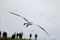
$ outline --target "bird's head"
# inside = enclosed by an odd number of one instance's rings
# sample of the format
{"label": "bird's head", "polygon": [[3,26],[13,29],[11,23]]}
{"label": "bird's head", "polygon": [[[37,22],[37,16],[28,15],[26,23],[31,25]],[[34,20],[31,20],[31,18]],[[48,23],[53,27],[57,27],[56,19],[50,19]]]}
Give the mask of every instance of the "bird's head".
{"label": "bird's head", "polygon": [[28,22],[29,25],[33,25],[33,22]]}

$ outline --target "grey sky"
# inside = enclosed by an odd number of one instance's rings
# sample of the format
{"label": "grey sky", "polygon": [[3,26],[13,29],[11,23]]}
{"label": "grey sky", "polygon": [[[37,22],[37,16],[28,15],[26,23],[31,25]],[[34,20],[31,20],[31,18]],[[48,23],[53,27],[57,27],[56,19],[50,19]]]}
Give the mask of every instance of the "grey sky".
{"label": "grey sky", "polygon": [[[60,40],[59,36],[60,37],[59,35],[60,35],[60,31],[59,30],[60,30],[60,11],[59,10],[60,10],[60,0],[0,0],[0,30],[2,30],[2,31],[7,31],[9,34],[12,34],[13,32],[21,32],[21,31],[24,31],[25,32],[24,37],[28,38],[28,36],[26,36],[27,33],[29,34],[31,32],[33,33],[33,35],[36,33],[38,33],[39,36],[38,36],[38,40],[39,38],[44,39],[44,38],[55,38],[56,40]],[[26,22],[23,19],[9,13],[9,11],[14,12],[27,18],[29,21],[32,21],[33,23],[39,24],[41,26],[47,30],[48,33],[50,34],[50,37],[47,37],[46,34],[44,32],[34,25],[31,27],[26,28],[25,26],[23,26],[23,23]],[[44,38],[42,38],[44,36]],[[23,29],[25,29],[23,30]],[[33,37],[34,38],[34,36]],[[15,29],[14,28],[15,28]],[[14,29],[14,30],[13,30]],[[24,31],[25,30],[25,31]],[[33,31],[33,32],[32,31]],[[36,31],[36,32],[35,32]],[[41,34],[40,33],[41,33]],[[10,36],[10,35],[9,35]]]}

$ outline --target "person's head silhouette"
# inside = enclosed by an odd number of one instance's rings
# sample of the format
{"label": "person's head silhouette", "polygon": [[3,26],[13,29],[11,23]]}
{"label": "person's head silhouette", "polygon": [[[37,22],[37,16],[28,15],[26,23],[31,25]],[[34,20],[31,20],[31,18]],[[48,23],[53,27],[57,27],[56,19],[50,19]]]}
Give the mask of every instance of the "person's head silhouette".
{"label": "person's head silhouette", "polygon": [[35,34],[35,40],[37,40],[37,34]]}
{"label": "person's head silhouette", "polygon": [[30,39],[32,36],[32,34],[30,34]]}
{"label": "person's head silhouette", "polygon": [[3,32],[3,38],[7,38],[7,32]]}

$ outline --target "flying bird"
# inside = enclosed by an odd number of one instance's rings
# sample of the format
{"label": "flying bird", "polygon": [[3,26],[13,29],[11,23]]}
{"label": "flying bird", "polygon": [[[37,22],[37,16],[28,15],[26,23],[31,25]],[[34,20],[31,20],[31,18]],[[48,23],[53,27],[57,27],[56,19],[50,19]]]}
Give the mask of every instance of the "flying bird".
{"label": "flying bird", "polygon": [[23,18],[23,19],[27,22],[22,25],[26,25],[26,27],[31,26],[29,25],[33,25],[33,23],[28,21],[26,18],[20,15],[16,14],[12,12],[8,12],[19,17]]}
{"label": "flying bird", "polygon": [[[33,23],[28,21],[26,18],[20,15],[16,14],[12,12],[8,12],[19,17],[23,18],[27,23],[22,24],[27,26],[25,27],[31,26],[29,25],[33,25]],[[35,25],[41,29],[48,35],[49,35],[45,29],[38,25],[34,24]]]}
{"label": "flying bird", "polygon": [[40,26],[35,24],[36,26],[40,28],[49,36],[49,35],[45,29]]}

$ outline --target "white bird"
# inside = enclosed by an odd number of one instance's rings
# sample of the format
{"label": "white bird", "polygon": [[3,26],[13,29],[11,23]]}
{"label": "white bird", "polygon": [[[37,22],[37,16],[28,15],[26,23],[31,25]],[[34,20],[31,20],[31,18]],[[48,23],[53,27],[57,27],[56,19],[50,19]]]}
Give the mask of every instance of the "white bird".
{"label": "white bird", "polygon": [[12,12],[8,12],[19,17],[22,17],[27,23],[22,24],[27,26],[25,27],[31,26],[29,25],[33,25],[33,23],[28,21],[26,18],[20,15],[16,14]]}
{"label": "white bird", "polygon": [[[33,25],[33,23],[28,21],[26,18],[20,15],[16,14],[12,12],[10,12],[10,13],[15,15],[19,17],[21,17],[28,23],[24,23],[25,26],[26,24],[26,28],[27,27],[31,25]],[[35,25],[41,29],[48,35],[49,35],[45,29],[40,26],[35,24]]]}

